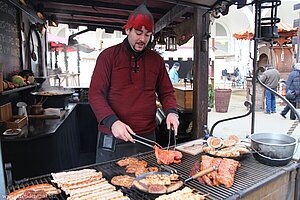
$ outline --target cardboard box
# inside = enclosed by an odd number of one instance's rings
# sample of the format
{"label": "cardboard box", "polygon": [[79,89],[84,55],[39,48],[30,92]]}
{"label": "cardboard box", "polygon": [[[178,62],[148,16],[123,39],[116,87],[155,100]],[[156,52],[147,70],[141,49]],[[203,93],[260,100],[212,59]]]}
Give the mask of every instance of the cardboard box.
{"label": "cardboard box", "polygon": [[175,94],[177,103],[180,107],[185,108],[192,108],[193,106],[193,89],[189,86],[186,87],[182,86],[174,86]]}
{"label": "cardboard box", "polygon": [[12,114],[12,110],[11,103],[8,103],[1,106],[0,107],[0,121],[4,123],[5,127],[8,129],[16,129],[21,128],[27,124],[28,118],[25,116],[13,116]]}

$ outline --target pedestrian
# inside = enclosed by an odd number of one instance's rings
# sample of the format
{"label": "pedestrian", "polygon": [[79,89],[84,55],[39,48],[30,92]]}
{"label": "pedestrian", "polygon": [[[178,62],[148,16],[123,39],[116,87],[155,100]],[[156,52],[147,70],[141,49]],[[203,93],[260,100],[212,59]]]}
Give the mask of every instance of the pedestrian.
{"label": "pedestrian", "polygon": [[149,139],[155,140],[156,119],[156,94],[160,101],[166,114],[166,124],[168,129],[172,129],[177,135],[177,130],[179,123],[175,96],[173,87],[167,73],[163,59],[159,54],[152,50],[146,48],[154,32],[154,21],[152,15],[143,3],[130,14],[126,25],[123,27],[127,36],[121,43],[108,48],[102,51],[98,57],[92,77],[89,90],[89,102],[99,124],[99,131],[96,158],[96,162],[102,162],[153,150],[150,148],[135,142],[132,135],[137,134]]}
{"label": "pedestrian", "polygon": [[193,64],[192,64],[189,71],[188,72],[186,78],[189,80],[193,80]]}
{"label": "pedestrian", "polygon": [[224,68],[222,71],[222,76],[224,87],[226,87],[226,85],[229,74],[227,70],[227,68]]}
{"label": "pedestrian", "polygon": [[[300,102],[300,63],[296,63],[293,67],[293,71],[289,74],[286,84],[286,91],[290,90],[291,91],[295,91],[295,98],[291,99],[291,98],[286,97],[289,102],[295,107],[298,105],[296,104]],[[285,116],[290,110],[290,118],[291,120],[295,120],[296,119],[296,115],[295,114],[290,108],[287,104],[280,114],[285,118],[287,117]]]}
{"label": "pedestrian", "polygon": [[169,71],[169,75],[170,79],[173,84],[176,83],[180,82],[179,81],[179,77],[178,72],[180,68],[180,64],[179,62],[175,62]]}
{"label": "pedestrian", "polygon": [[169,73],[170,67],[168,63],[165,63],[165,67],[167,72]]}
{"label": "pedestrian", "polygon": [[[265,67],[265,71],[259,77],[262,82],[267,86],[272,89],[272,90],[277,91],[277,87],[280,79],[280,75],[277,69],[275,69],[272,65],[268,64]],[[266,89],[265,92],[265,102],[266,108],[265,113],[267,114],[276,113],[276,96],[268,89]]]}

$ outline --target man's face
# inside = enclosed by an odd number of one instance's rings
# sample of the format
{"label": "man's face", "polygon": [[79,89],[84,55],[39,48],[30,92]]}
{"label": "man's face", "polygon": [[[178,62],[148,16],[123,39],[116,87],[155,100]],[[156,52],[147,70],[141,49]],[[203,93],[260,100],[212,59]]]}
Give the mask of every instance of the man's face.
{"label": "man's face", "polygon": [[129,43],[133,49],[134,50],[137,52],[144,50],[148,43],[151,37],[152,34],[153,33],[145,29],[144,25],[141,30],[137,30],[133,28],[131,29],[125,29],[126,34],[128,35],[128,39]]}

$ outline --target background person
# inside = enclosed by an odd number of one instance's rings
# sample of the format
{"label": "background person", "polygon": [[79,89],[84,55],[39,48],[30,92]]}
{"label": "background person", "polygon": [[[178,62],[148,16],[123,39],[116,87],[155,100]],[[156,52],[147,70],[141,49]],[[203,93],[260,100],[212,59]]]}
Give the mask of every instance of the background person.
{"label": "background person", "polygon": [[180,64],[179,62],[175,62],[172,67],[169,71],[169,76],[172,83],[178,83],[179,81],[179,77],[178,72],[180,68]]}
{"label": "background person", "polygon": [[226,87],[226,85],[229,74],[227,70],[227,68],[226,68],[222,70],[222,76],[224,87]]}
{"label": "background person", "polygon": [[169,73],[170,67],[168,63],[165,63],[165,67],[167,72]]}
{"label": "background person", "polygon": [[[298,105],[296,104],[300,102],[300,63],[296,63],[293,67],[293,71],[289,74],[286,84],[286,91],[290,90],[294,90],[296,93],[296,98],[294,99],[288,99],[293,106],[295,107]],[[296,118],[294,111],[293,113],[292,111],[288,105],[287,104],[280,114],[285,118],[287,117],[285,116],[290,110],[290,118],[291,120],[295,120]]]}
{"label": "background person", "polygon": [[[276,69],[271,65],[269,64],[265,66],[265,70],[266,69],[259,78],[264,84],[275,91],[277,91],[277,87],[280,79],[280,75],[277,69]],[[266,89],[265,92],[265,102],[266,108],[265,113],[267,114],[276,113],[276,96],[268,89]]]}
{"label": "background person", "polygon": [[154,31],[154,23],[152,15],[148,10],[145,5],[141,5],[130,15],[127,24],[123,27],[127,35],[123,42],[102,51],[98,57],[91,81],[89,92],[89,101],[95,115],[99,124],[99,132],[97,148],[96,162],[102,162],[136,154],[142,152],[154,150],[138,143],[135,144],[131,134],[138,134],[151,140],[155,140],[156,119],[156,93],[166,114],[166,123],[168,129],[172,128],[176,135],[179,123],[175,96],[173,87],[168,76],[165,66],[163,58],[154,51],[146,48]]}

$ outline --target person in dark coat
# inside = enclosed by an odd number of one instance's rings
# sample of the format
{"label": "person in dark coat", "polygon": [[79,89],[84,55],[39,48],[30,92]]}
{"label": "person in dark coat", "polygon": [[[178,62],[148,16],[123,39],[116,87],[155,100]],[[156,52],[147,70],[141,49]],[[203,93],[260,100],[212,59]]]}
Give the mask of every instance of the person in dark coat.
{"label": "person in dark coat", "polygon": [[177,129],[179,124],[175,93],[167,72],[163,58],[153,50],[146,48],[154,31],[154,21],[152,15],[148,10],[145,5],[140,5],[129,17],[127,23],[124,27],[127,36],[122,43],[113,46],[102,51],[98,57],[91,81],[89,91],[89,102],[99,124],[99,132],[96,157],[96,162],[102,162],[136,154],[152,150],[151,148],[144,146],[135,142],[132,135],[137,134],[155,141],[156,119],[156,94],[166,114],[166,120],[167,128],[173,130],[177,135]]}
{"label": "person in dark coat", "polygon": [[[289,74],[288,79],[286,83],[286,91],[290,90],[294,90],[296,93],[296,98],[294,99],[288,99],[293,106],[296,107],[296,104],[300,102],[300,63],[296,63],[293,67],[293,71]],[[287,117],[285,116],[290,110],[290,108],[287,104],[280,114],[285,118]],[[291,110],[290,115],[290,119],[295,121],[296,117],[295,113]]]}

